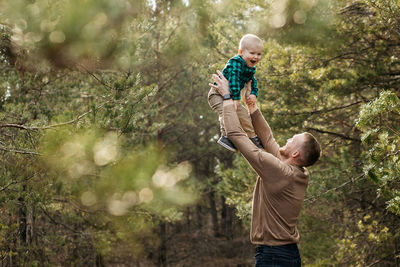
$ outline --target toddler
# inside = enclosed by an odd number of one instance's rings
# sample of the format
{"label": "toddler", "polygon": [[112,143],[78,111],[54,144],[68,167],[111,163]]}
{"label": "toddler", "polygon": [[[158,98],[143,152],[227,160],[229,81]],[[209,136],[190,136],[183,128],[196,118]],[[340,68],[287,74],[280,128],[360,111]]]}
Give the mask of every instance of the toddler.
{"label": "toddler", "polygon": [[255,99],[258,95],[257,81],[254,75],[256,71],[255,65],[260,61],[263,48],[263,43],[261,39],[255,35],[251,34],[245,34],[240,41],[238,54],[230,59],[229,60],[222,72],[225,77],[229,82],[230,94],[222,96],[213,88],[211,88],[208,94],[208,101],[211,108],[219,114],[221,136],[217,142],[218,144],[231,151],[236,152],[237,150],[233,143],[227,138],[222,115],[223,109],[223,101],[232,98],[235,103],[237,113],[242,127],[254,144],[263,149],[259,138],[256,135],[253,128],[250,115],[245,107],[240,102],[241,96],[245,97],[246,90],[242,90],[249,81],[251,81],[251,92],[249,97]]}

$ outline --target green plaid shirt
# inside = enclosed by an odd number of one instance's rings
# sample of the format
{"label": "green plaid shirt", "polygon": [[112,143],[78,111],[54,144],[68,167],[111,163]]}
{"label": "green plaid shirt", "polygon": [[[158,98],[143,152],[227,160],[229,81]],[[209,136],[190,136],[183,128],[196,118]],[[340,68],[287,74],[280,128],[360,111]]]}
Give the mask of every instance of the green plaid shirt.
{"label": "green plaid shirt", "polygon": [[226,65],[222,72],[225,77],[229,82],[229,87],[231,95],[233,100],[241,100],[240,92],[247,82],[252,81],[251,88],[251,94],[258,96],[257,80],[254,76],[256,70],[255,66],[251,68],[247,66],[245,60],[239,55],[235,55],[237,56],[231,58]]}

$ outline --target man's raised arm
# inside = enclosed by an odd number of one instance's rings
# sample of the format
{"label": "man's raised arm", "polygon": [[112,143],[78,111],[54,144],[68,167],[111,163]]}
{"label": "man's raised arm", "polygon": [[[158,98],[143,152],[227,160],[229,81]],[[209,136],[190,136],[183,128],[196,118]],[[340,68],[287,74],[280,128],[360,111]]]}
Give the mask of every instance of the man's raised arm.
{"label": "man's raised arm", "polygon": [[[234,102],[231,100],[225,100],[223,104],[223,117],[226,130],[228,137],[260,176],[263,174],[261,170],[267,168],[272,173],[276,172],[278,173],[282,172],[282,164],[279,158],[271,153],[268,153],[258,148],[248,137],[241,127],[236,111],[234,107]],[[209,85],[216,89],[222,95],[229,94],[229,87],[228,82],[222,75],[222,73],[218,72],[219,76],[214,74],[213,79],[218,85],[210,84]]]}
{"label": "man's raised arm", "polygon": [[246,85],[246,94],[245,101],[251,116],[253,126],[256,134],[260,139],[265,150],[266,151],[279,158],[280,158],[279,145],[275,140],[273,136],[272,132],[267,122],[262,114],[258,108],[256,100],[256,97],[250,94],[251,85],[250,83]]}

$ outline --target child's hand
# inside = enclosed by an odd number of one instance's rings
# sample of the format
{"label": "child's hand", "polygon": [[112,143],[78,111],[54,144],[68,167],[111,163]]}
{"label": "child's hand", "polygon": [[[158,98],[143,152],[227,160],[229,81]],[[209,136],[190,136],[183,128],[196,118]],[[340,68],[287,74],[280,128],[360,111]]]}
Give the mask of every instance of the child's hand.
{"label": "child's hand", "polygon": [[256,104],[256,96],[254,94],[250,94],[247,98],[246,96],[246,104],[248,105],[252,105],[252,106]]}
{"label": "child's hand", "polygon": [[245,101],[248,109],[251,112],[249,113],[253,113],[257,108],[256,101],[257,103],[256,96],[254,94],[250,94],[250,95],[246,97]]}

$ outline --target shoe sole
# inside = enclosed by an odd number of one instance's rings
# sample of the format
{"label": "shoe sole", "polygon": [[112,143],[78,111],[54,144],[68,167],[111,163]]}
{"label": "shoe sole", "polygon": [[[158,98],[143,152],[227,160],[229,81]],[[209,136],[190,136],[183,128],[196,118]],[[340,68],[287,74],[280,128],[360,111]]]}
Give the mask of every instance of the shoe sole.
{"label": "shoe sole", "polygon": [[222,142],[221,143],[218,139],[217,143],[222,146],[226,149],[232,152],[237,152],[237,149],[234,149],[231,147]]}

